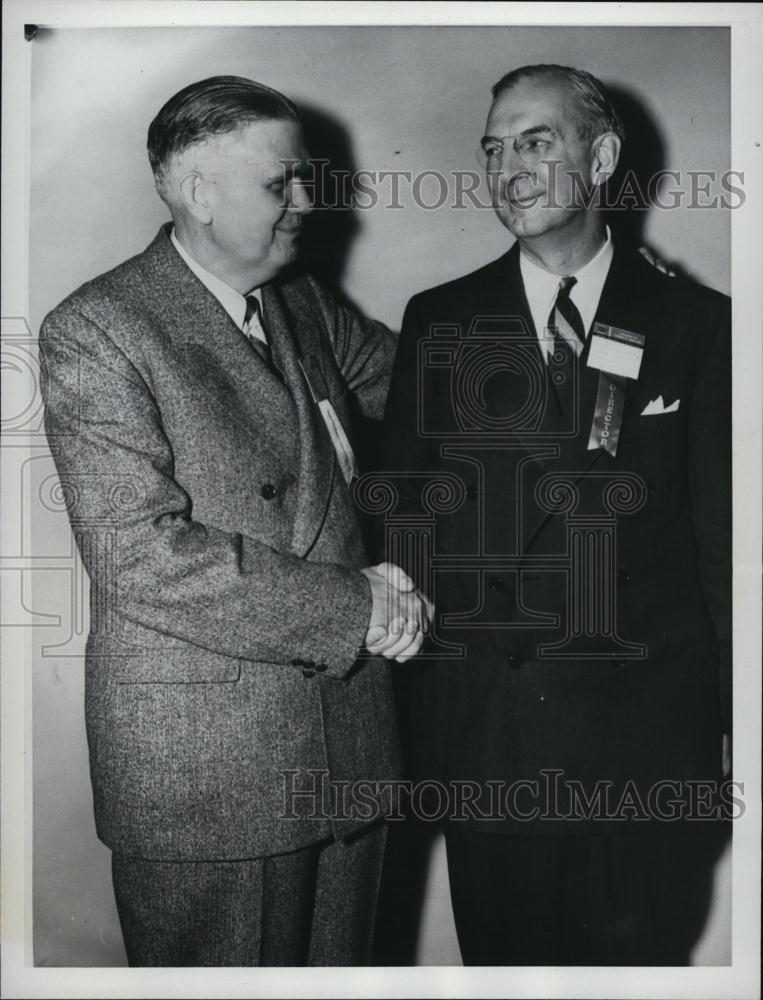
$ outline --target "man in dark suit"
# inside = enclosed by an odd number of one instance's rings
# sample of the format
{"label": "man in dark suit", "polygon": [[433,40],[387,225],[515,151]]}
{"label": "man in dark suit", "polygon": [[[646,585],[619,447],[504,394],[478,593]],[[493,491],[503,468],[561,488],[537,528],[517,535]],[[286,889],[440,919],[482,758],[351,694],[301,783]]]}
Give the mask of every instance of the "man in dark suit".
{"label": "man in dark suit", "polygon": [[[158,191],[173,216],[145,251],[75,291],[44,320],[41,334],[47,430],[77,542],[91,580],[91,628],[86,651],[86,715],[97,832],[113,853],[113,883],[129,961],[133,965],[246,965],[361,964],[369,960],[383,847],[384,782],[396,777],[398,754],[387,664],[369,653],[403,662],[419,649],[426,608],[401,570],[388,565],[369,568],[350,491],[355,468],[350,421],[351,396],[366,416],[381,417],[395,344],[390,332],[341,306],[311,278],[293,272],[303,218],[311,207],[305,184],[307,158],[298,111],[283,95],[247,79],[220,76],[189,86],[164,105],[149,129],[148,149]],[[364,808],[345,802],[336,790],[366,782]]]}
{"label": "man in dark suit", "polygon": [[447,796],[446,843],[456,927],[466,964],[686,964],[711,872],[703,817],[717,817],[722,732],[728,732],[730,664],[730,308],[726,297],[686,280],[669,277],[613,241],[596,204],[616,167],[624,135],[620,121],[600,83],[587,73],[556,66],[529,66],[510,73],[496,84],[481,149],[498,218],[517,240],[506,255],[471,274],[415,296],[407,308],[386,411],[386,467],[401,496],[390,539],[408,531],[407,569],[433,597],[439,614],[418,670],[406,678],[416,778],[436,794],[425,811],[442,817]]}

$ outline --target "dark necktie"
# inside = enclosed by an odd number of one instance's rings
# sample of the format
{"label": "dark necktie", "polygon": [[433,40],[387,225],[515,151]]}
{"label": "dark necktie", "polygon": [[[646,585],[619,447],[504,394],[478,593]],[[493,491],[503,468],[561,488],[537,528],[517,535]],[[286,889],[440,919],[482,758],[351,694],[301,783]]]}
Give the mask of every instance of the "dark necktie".
{"label": "dark necktie", "polygon": [[265,334],[261,305],[258,299],[254,294],[246,295],[246,309],[243,326],[245,335],[251,345],[273,371],[277,371],[273,362],[272,353],[269,345],[248,329],[251,322],[255,318],[259,320],[260,327]]}
{"label": "dark necktie", "polygon": [[552,381],[560,410],[569,412],[573,404],[574,371],[584,348],[585,338],[585,331],[579,311],[570,298],[571,289],[576,283],[576,277],[563,277],[560,282],[556,300],[550,314],[548,324],[549,331],[554,335],[554,373]]}

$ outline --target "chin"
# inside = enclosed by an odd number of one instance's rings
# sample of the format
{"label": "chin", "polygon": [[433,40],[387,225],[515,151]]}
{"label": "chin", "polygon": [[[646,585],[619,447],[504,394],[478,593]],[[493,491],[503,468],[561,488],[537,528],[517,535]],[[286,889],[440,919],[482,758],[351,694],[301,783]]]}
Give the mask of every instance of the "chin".
{"label": "chin", "polygon": [[503,209],[499,216],[501,222],[516,238],[535,238],[560,228],[564,223],[564,218],[555,213],[548,214],[542,209],[531,209],[525,212],[514,209]]}
{"label": "chin", "polygon": [[275,252],[271,255],[271,259],[279,269],[289,265],[294,262],[298,255],[299,247],[298,241],[294,240],[286,242],[282,242],[275,248]]}

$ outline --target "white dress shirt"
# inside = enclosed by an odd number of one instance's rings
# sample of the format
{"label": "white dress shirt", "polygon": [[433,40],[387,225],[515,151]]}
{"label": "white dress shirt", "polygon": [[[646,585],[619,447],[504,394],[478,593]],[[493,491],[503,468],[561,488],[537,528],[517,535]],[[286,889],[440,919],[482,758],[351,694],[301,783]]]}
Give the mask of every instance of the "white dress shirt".
{"label": "white dress shirt", "polygon": [[[183,260],[194,274],[217,299],[239,329],[247,335],[252,336],[267,344],[267,337],[256,313],[245,327],[244,322],[246,314],[246,298],[236,290],[208,271],[195,261],[180,243],[173,227],[170,238],[173,245]],[[260,288],[256,288],[247,293],[256,297],[262,311],[262,296]]]}
{"label": "white dress shirt", "polygon": [[[520,250],[520,270],[528,303],[543,357],[545,362],[553,348],[553,336],[548,332],[547,325],[559,288],[560,276],[544,270]],[[570,297],[579,311],[587,337],[593,321],[613,256],[613,248],[610,230],[607,226],[605,242],[593,258],[573,276],[577,279],[570,293]]]}

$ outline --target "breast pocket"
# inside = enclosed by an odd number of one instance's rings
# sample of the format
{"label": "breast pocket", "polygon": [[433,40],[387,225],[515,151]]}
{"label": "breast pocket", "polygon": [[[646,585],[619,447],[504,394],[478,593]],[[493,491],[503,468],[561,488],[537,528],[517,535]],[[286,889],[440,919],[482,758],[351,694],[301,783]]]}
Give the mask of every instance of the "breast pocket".
{"label": "breast pocket", "polygon": [[678,411],[655,414],[641,414],[636,418],[639,432],[647,434],[654,433],[660,434],[665,433],[671,434],[682,431],[685,423],[684,414]]}
{"label": "breast pocket", "polygon": [[653,474],[659,469],[672,478],[685,466],[688,447],[686,416],[679,408],[677,412],[643,415],[639,412],[630,414],[628,419],[624,421],[618,446],[618,460],[632,471],[650,470]]}

